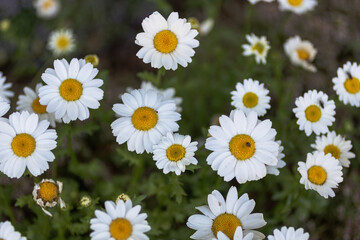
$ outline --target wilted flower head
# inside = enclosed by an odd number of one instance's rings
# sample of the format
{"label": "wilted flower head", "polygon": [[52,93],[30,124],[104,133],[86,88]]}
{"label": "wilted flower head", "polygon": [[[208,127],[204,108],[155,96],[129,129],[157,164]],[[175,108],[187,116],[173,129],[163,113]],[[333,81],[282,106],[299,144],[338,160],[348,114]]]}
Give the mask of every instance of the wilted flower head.
{"label": "wilted flower head", "polygon": [[52,214],[48,211],[43,208],[48,207],[54,207],[59,203],[61,208],[62,208],[66,207],[65,202],[61,199],[60,195],[62,191],[63,186],[62,182],[58,181],[55,182],[54,180],[50,179],[43,179],[39,184],[35,184],[34,188],[32,193],[34,201],[38,204],[47,215],[52,216]]}

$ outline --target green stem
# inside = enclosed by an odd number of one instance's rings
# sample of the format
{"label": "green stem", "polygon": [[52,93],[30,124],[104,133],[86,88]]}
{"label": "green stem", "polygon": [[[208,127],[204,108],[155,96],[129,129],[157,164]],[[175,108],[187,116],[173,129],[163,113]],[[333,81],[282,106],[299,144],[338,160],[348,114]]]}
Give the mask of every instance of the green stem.
{"label": "green stem", "polygon": [[295,198],[281,211],[280,216],[285,216],[285,214],[287,214],[293,207],[298,201],[303,193],[304,193],[305,189],[301,189],[303,190],[298,191]]}
{"label": "green stem", "polygon": [[57,175],[57,159],[55,159],[53,163],[52,174],[52,178],[55,179],[56,179]]}
{"label": "green stem", "polygon": [[5,206],[8,216],[9,216],[12,223],[13,224],[15,224],[15,220],[13,212],[6,197],[4,193],[4,189],[5,189],[2,185],[0,188],[0,195],[3,200],[3,202]]}
{"label": "green stem", "polygon": [[[139,188],[137,187],[140,177],[142,174],[144,169],[143,158],[141,157],[141,158],[138,165],[135,165],[132,171],[132,175],[130,187],[128,188],[128,192],[132,194],[133,194],[137,193],[134,191]],[[140,156],[142,155],[138,155]]]}
{"label": "green stem", "polygon": [[243,183],[239,189],[238,190],[239,195],[240,195],[244,194],[247,186],[247,184]]}
{"label": "green stem", "polygon": [[158,87],[160,87],[162,78],[165,74],[166,70],[162,67],[163,68],[158,69],[156,77],[156,81],[155,83],[156,87],[160,88]]}
{"label": "green stem", "polygon": [[215,189],[219,189],[220,185],[222,181],[222,178],[218,176],[218,178],[215,185]]}
{"label": "green stem", "polygon": [[72,147],[71,130],[71,125],[67,136],[67,139],[68,149],[71,159],[71,166],[72,164],[74,168],[75,167],[78,165],[78,161],[75,153]]}
{"label": "green stem", "polygon": [[253,5],[251,4],[246,4],[248,5],[246,13],[246,19],[245,26],[244,30],[245,28],[245,33],[247,34],[249,33],[251,29],[251,25],[253,12]]}

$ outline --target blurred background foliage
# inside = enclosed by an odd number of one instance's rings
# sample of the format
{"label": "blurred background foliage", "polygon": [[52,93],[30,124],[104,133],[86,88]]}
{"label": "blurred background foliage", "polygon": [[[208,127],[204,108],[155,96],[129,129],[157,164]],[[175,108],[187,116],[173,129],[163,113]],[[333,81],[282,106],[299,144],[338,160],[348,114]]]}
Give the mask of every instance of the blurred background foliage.
{"label": "blurred background foliage", "polygon": [[[151,239],[188,239],[193,232],[184,225],[188,217],[196,212],[195,207],[206,204],[207,195],[216,188],[225,195],[231,185],[237,186],[240,193],[248,193],[256,202],[255,212],[261,212],[268,223],[261,231],[268,236],[276,227],[287,226],[301,227],[310,233],[310,239],[360,239],[360,179],[358,158],[353,159],[350,168],[344,170],[344,181],[336,191],[336,198],[326,200],[314,191],[305,191],[304,186],[299,183],[300,176],[296,169],[298,161],[305,161],[307,153],[311,151],[310,144],[315,141],[315,136],[307,137],[299,131],[292,110],[295,98],[314,88],[325,92],[336,101],[336,122],[332,129],[352,140],[354,153],[360,157],[359,143],[360,139],[359,110],[339,102],[333,89],[331,80],[336,74],[336,70],[347,61],[360,61],[360,29],[357,24],[360,20],[360,2],[356,0],[339,1],[335,0],[320,1],[315,11],[302,15],[279,11],[277,3],[260,3],[253,6],[244,0],[103,0],[61,0],[61,10],[56,18],[47,20],[38,18],[30,0],[0,0],[0,20],[10,19],[10,27],[5,31],[0,32],[0,69],[12,84],[16,95],[12,100],[12,111],[15,111],[18,94],[22,94],[25,86],[34,87],[40,80],[41,73],[56,59],[46,47],[48,35],[53,30],[66,27],[73,29],[76,39],[76,51],[65,57],[69,60],[73,57],[82,58],[88,54],[97,54],[100,58],[100,78],[104,79],[105,96],[100,109],[91,112],[89,120],[68,125],[58,125],[56,129],[59,135],[55,162],[46,173],[37,178],[27,175],[17,180],[0,174],[0,220],[11,220],[17,230],[30,239],[89,239],[89,221],[94,215],[94,210],[102,208],[105,200],[115,200],[120,193],[127,193],[147,214],[152,229],[148,234]],[[215,20],[214,29],[206,36],[198,36],[200,44],[192,63],[186,68],[165,72],[159,87],[175,87],[177,96],[183,98],[180,133],[190,135],[199,142],[200,149],[196,154],[199,164],[180,176],[164,175],[155,165],[150,154],[138,155],[128,151],[126,145],[119,146],[111,134],[110,123],[116,118],[110,107],[119,101],[118,95],[124,92],[126,87],[139,87],[142,80],[151,80],[157,73],[135,56],[139,48],[134,43],[136,34],[141,31],[141,21],[156,10],[166,16],[172,11],[178,11],[182,18],[196,17],[200,22],[210,17]],[[252,78],[264,83],[270,91],[272,108],[264,117],[273,120],[273,126],[278,132],[277,139],[283,141],[286,167],[280,170],[280,176],[269,175],[262,180],[241,185],[234,181],[226,184],[205,162],[209,152],[203,148],[209,126],[215,123],[219,114],[229,114],[231,107],[230,93],[238,82],[246,78]],[[33,200],[31,194],[34,182],[44,178],[53,178],[64,182],[62,197],[68,207],[64,210],[52,208],[53,218],[46,216]],[[284,54],[283,45],[287,38],[296,35],[311,41],[319,51],[315,63],[318,68],[318,73],[311,73],[293,66]],[[245,43],[245,34],[252,33],[267,36],[271,46],[266,65],[257,65],[253,59],[242,56],[241,44]],[[80,207],[80,199],[84,196],[89,196],[93,200],[89,207]],[[147,71],[151,74],[136,74]]]}

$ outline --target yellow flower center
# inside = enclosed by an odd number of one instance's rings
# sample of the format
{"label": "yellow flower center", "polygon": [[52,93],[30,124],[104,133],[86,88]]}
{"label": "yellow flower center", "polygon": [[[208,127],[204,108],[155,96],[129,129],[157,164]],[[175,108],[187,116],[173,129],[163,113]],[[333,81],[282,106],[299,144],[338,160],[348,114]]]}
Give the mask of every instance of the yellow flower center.
{"label": "yellow flower center", "polygon": [[322,114],[320,108],[318,106],[314,105],[311,105],[307,107],[305,111],[305,116],[308,121],[312,122],[316,122],[320,119]]}
{"label": "yellow flower center", "polygon": [[89,55],[85,56],[85,59],[86,63],[91,63],[94,67],[98,66],[99,62],[99,59],[97,55]]}
{"label": "yellow flower center", "polygon": [[260,55],[264,52],[265,48],[265,45],[263,43],[259,42],[258,42],[252,47],[252,51],[257,51]]}
{"label": "yellow flower center", "polygon": [[184,147],[182,145],[176,144],[172,144],[166,151],[166,155],[169,160],[172,161],[176,162],[183,159],[185,155],[186,151]]}
{"label": "yellow flower center", "polygon": [[157,112],[153,109],[149,107],[141,107],[137,109],[136,109],[133,114],[132,117],[132,123],[135,129],[142,131],[147,131],[151,129],[157,124],[158,120],[158,116]]}
{"label": "yellow flower center", "polygon": [[46,1],[43,3],[41,7],[43,11],[45,11],[52,7],[54,5],[54,1],[53,0],[50,0]]}
{"label": "yellow flower center", "polygon": [[131,235],[132,231],[132,226],[130,222],[127,219],[123,218],[115,218],[110,224],[110,232],[111,236],[117,240],[124,240],[128,239]]}
{"label": "yellow flower center", "polygon": [[82,85],[78,80],[72,79],[65,79],[61,84],[59,88],[59,90],[61,97],[67,101],[74,101],[80,99],[81,95],[82,95],[83,89]]}
{"label": "yellow flower center", "polygon": [[258,105],[258,99],[259,99],[257,95],[256,94],[252,92],[250,92],[246,93],[243,97],[243,102],[244,106],[248,108],[252,108]]}
{"label": "yellow flower center", "polygon": [[359,92],[360,88],[360,83],[359,79],[358,79],[354,77],[346,79],[345,83],[344,81],[344,86],[347,92],[351,94],[355,94]]}
{"label": "yellow flower center", "polygon": [[308,170],[308,177],[309,181],[313,183],[314,184],[319,185],[323,185],[327,178],[327,175],[325,171],[322,167],[318,166],[313,166],[309,169]]}
{"label": "yellow flower center", "polygon": [[245,160],[250,158],[254,155],[255,151],[255,143],[253,139],[248,135],[244,134],[234,136],[230,141],[229,146],[230,151],[234,157],[235,156],[238,160]]}
{"label": "yellow flower center", "polygon": [[307,50],[300,48],[296,50],[298,55],[298,57],[300,60],[304,60],[305,61],[309,60],[310,56],[309,52]]}
{"label": "yellow flower center", "polygon": [[220,231],[226,235],[226,236],[232,240],[233,240],[234,235],[237,228],[237,227],[242,226],[241,223],[241,222],[235,215],[226,213],[218,216],[214,219],[212,226],[212,231],[215,236],[217,236],[217,233]]}
{"label": "yellow flower center", "polygon": [[293,6],[296,7],[300,6],[301,4],[302,6],[303,0],[288,0],[288,3]]}
{"label": "yellow flower center", "polygon": [[13,151],[15,155],[16,155],[19,157],[27,157],[31,155],[34,151],[36,146],[36,142],[34,138],[30,135],[25,133],[20,133],[22,134],[17,134],[13,139],[11,145]]}
{"label": "yellow flower center", "polygon": [[334,157],[334,158],[339,159],[341,153],[340,149],[336,146],[332,144],[327,145],[324,149],[324,151],[325,155],[329,153]]}
{"label": "yellow flower center", "polygon": [[178,40],[175,34],[169,30],[163,30],[156,34],[154,38],[154,43],[155,49],[162,53],[168,53],[172,52],[176,49],[178,42]]}
{"label": "yellow flower center", "polygon": [[70,38],[66,36],[59,36],[56,41],[56,48],[60,49],[61,50],[65,50],[69,47],[70,43]]}
{"label": "yellow flower center", "polygon": [[40,198],[45,202],[52,202],[58,198],[59,192],[58,186],[54,183],[45,181],[45,182],[40,183],[39,186],[40,187],[37,191],[39,198]]}
{"label": "yellow flower center", "polygon": [[39,114],[43,114],[46,113],[46,107],[48,106],[44,105],[41,105],[39,101],[39,97],[38,97],[35,99],[34,100],[32,104],[32,107],[35,113]]}

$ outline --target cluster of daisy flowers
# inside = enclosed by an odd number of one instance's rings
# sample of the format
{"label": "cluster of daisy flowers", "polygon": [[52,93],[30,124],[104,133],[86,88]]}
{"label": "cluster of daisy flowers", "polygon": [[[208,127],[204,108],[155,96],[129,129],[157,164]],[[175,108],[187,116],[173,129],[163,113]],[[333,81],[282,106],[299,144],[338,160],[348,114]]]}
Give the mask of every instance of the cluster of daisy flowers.
{"label": "cluster of daisy flowers", "polygon": [[[278,1],[280,10],[285,11],[289,11],[293,12],[297,14],[303,14],[314,9],[315,8],[317,4],[317,0],[276,0]],[[274,0],[248,0],[251,4],[255,4],[259,2],[266,2],[268,3],[276,1]]]}
{"label": "cluster of daisy flowers", "polygon": [[[0,171],[12,178],[21,178],[27,169],[32,176],[39,176],[49,169],[49,163],[56,161],[53,151],[56,147],[57,133],[55,127],[59,124],[78,120],[83,121],[90,117],[90,109],[98,109],[104,94],[102,88],[103,80],[96,78],[98,73],[96,56],[90,55],[83,59],[58,59],[41,76],[43,82],[37,84],[34,90],[28,87],[24,87],[24,95],[19,96],[15,112],[11,113],[7,119],[4,115],[10,110],[9,99],[14,95],[9,89],[12,85],[0,74]],[[282,142],[276,139],[277,133],[269,119],[261,119],[270,108],[270,95],[263,83],[250,78],[236,84],[236,90],[231,92],[231,104],[235,109],[228,115],[219,116],[219,125],[210,126],[204,147],[211,152],[205,162],[227,182],[235,180],[240,184],[261,179],[268,174],[279,175],[279,169],[285,166]],[[130,89],[120,96],[122,102],[114,104],[112,108],[117,118],[110,126],[118,144],[127,144],[128,150],[138,154],[151,153],[155,165],[166,174],[172,172],[177,175],[183,173],[188,165],[198,163],[194,153],[198,150],[198,141],[192,141],[191,136],[177,133],[180,127],[178,122],[181,118],[181,98],[175,96],[175,89],[160,89],[144,81],[139,89]],[[294,111],[299,127],[309,137],[313,132],[317,135],[313,153],[308,153],[306,162],[299,162],[300,182],[308,189],[314,190],[326,198],[335,196],[334,190],[343,179],[342,167],[349,167],[351,158],[356,157],[351,151],[352,143],[329,129],[335,121],[335,104],[323,91],[311,90],[296,99]],[[225,199],[217,189],[207,196],[208,205],[195,208],[203,214],[190,215],[186,226],[196,231],[190,238],[195,239],[243,240],[264,239],[265,235],[257,230],[267,224],[261,213],[252,213],[256,202],[245,193],[239,197],[237,188],[232,186]],[[185,19],[179,18],[178,13],[173,12],[166,19],[157,11],[142,21],[143,31],[136,36],[135,43],[141,47],[136,56],[156,69],[176,70],[179,65],[186,67],[191,61],[200,42],[194,38],[200,33]],[[149,239],[146,234],[151,228],[147,221],[147,213],[140,213],[141,205],[134,206],[130,198],[122,196],[116,202],[106,201],[104,210],[95,210],[95,218],[90,220],[91,239]],[[346,63],[338,72],[334,80],[334,89],[344,103],[360,107],[360,66],[355,63]],[[58,205],[62,208],[67,207],[60,195],[63,188],[62,182],[51,179],[44,179],[34,184],[33,199],[47,215],[53,215],[49,209]],[[311,63],[318,53],[311,43],[296,36],[284,43],[285,52],[293,64],[313,72],[317,69]],[[69,53],[75,48],[73,33],[69,30],[62,29],[51,34],[48,47],[57,55]],[[246,35],[249,45],[243,45],[245,55],[255,55],[258,63],[265,63],[270,46],[266,36]],[[306,240],[310,237],[302,228],[284,227],[275,230],[267,239],[299,239]],[[294,11],[299,14],[310,10],[318,3],[314,0],[279,0],[281,9]],[[59,9],[59,2],[54,0],[39,0],[34,3],[40,17],[54,17]],[[24,239],[9,222],[1,222],[0,227],[0,238]],[[89,205],[85,197],[82,205]],[[251,0],[253,4],[259,1]]]}

